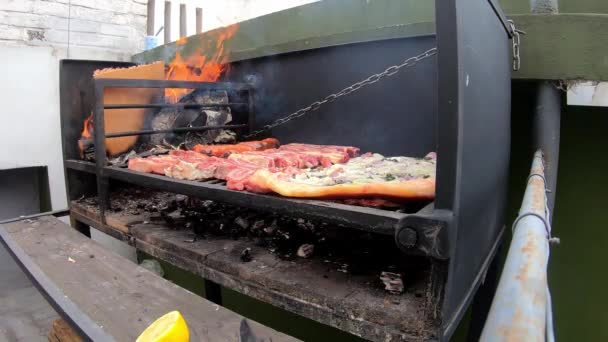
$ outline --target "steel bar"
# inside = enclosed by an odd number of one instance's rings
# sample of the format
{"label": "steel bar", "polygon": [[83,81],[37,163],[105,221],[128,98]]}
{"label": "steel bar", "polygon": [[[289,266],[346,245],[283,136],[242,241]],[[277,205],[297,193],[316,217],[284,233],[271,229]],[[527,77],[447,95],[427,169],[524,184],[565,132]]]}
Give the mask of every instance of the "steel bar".
{"label": "steel bar", "polygon": [[235,103],[213,104],[180,103],[170,104],[157,103],[155,104],[114,104],[104,105],[104,109],[120,109],[143,108],[175,108],[194,109],[203,108],[226,107],[238,105],[247,105],[247,103],[241,102],[237,102]]}
{"label": "steel bar", "polygon": [[531,12],[535,14],[558,14],[559,7],[558,6],[558,0],[530,0],[530,4]]}
{"label": "steel bar", "polygon": [[74,170],[95,174],[95,163],[93,162],[81,160],[68,159],[64,161],[64,163],[65,167]]}
{"label": "steel bar", "polygon": [[130,79],[116,79],[106,78],[104,79],[95,79],[95,84],[105,87],[120,88],[183,88],[209,90],[231,90],[235,91],[242,90],[247,90],[251,88],[251,85],[243,83],[233,82],[204,82],[188,81],[166,80],[152,80]]}
{"label": "steel bar", "polygon": [[196,34],[198,34],[202,33],[203,15],[203,9],[197,7],[196,10]]}
{"label": "steel bar", "polygon": [[28,219],[34,219],[43,216],[47,216],[51,215],[57,217],[65,216],[70,214],[69,208],[65,208],[65,209],[56,210],[39,213],[27,215],[24,215],[0,221],[0,224],[4,224],[18,221]]}
{"label": "steel bar", "polygon": [[530,174],[518,218],[514,221],[513,236],[500,280],[480,341],[545,341],[547,334],[548,317],[550,317],[548,301],[547,269],[549,254],[550,227],[548,219],[547,200],[545,192],[544,164],[542,150],[537,150],[534,155]]}
{"label": "steel bar", "polygon": [[106,156],[105,133],[105,126],[103,104],[104,106],[104,84],[95,80],[95,102],[93,120],[94,118],[94,131],[93,131],[95,147],[96,171],[97,192],[99,200],[99,206],[101,219],[102,223],[106,224],[105,212],[109,205],[109,181],[102,172],[107,163]]}
{"label": "steel bar", "polygon": [[147,33],[145,33],[149,36],[154,36],[155,10],[155,0],[148,0],[147,7]]}
{"label": "steel bar", "polygon": [[179,16],[180,24],[180,38],[184,38],[188,35],[187,32],[187,9],[186,4],[180,4],[180,18]]}
{"label": "steel bar", "polygon": [[222,129],[233,129],[244,128],[248,126],[247,124],[238,124],[236,125],[228,125],[210,126],[188,127],[175,128],[159,130],[150,130],[130,131],[111,133],[105,135],[106,138],[111,138],[128,136],[147,135],[165,133],[174,133],[193,132],[213,130]]}
{"label": "steel bar", "polygon": [[164,12],[164,40],[163,44],[167,44],[171,42],[171,2],[169,1],[165,1]]}

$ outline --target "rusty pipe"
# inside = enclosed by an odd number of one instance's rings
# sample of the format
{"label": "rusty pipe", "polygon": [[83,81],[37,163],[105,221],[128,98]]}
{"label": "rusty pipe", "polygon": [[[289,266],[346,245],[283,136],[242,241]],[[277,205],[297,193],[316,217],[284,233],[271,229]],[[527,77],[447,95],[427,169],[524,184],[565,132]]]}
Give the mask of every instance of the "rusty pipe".
{"label": "rusty pipe", "polygon": [[480,341],[541,341],[552,340],[552,316],[547,279],[547,270],[549,255],[549,247],[551,231],[547,203],[543,153],[539,148],[535,153],[530,174],[519,214],[513,225],[513,236],[505,264]]}

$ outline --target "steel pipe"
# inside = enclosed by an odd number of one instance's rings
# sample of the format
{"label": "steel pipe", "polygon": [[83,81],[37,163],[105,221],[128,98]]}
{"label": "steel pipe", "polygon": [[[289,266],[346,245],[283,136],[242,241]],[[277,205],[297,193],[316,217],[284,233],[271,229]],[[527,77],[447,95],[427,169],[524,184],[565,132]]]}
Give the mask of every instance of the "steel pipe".
{"label": "steel pipe", "polygon": [[500,280],[480,341],[544,341],[553,333],[546,327],[552,327],[550,320],[552,316],[547,281],[547,268],[549,256],[549,247],[551,231],[548,214],[543,154],[540,149],[535,152],[530,174],[518,218],[514,221],[513,232],[513,237]]}
{"label": "steel pipe", "polygon": [[550,221],[554,207],[557,182],[559,158],[560,127],[561,123],[561,90],[557,89],[553,83],[549,81],[542,81],[537,88],[536,106],[533,118],[533,144],[534,150],[539,149],[543,151],[545,166],[545,172],[546,186],[549,191],[547,194],[548,199],[549,217]]}

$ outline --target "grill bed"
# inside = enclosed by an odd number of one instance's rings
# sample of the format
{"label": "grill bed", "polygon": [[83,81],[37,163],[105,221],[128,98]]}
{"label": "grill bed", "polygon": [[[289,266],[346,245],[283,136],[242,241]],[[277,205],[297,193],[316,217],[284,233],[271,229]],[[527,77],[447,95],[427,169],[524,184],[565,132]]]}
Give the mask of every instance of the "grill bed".
{"label": "grill bed", "polygon": [[[322,220],[375,233],[387,235],[394,235],[397,224],[409,214],[388,210],[335,203],[330,201],[294,199],[227,189],[223,180],[212,180],[200,182],[175,179],[159,175],[138,172],[118,167],[109,166],[103,169],[103,175],[109,178],[145,187],[178,193],[260,210],[275,212],[281,214]],[[74,160],[67,160],[66,166],[73,169],[95,173],[95,167],[93,163]]]}

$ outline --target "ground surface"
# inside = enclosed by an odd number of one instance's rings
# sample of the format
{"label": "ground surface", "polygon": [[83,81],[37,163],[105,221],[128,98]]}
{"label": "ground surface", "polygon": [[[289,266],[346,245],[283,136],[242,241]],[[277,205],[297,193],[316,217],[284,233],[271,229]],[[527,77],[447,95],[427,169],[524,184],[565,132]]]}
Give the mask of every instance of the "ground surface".
{"label": "ground surface", "polygon": [[26,342],[47,341],[47,335],[52,325],[52,321],[60,317],[46,301],[8,253],[3,245],[0,245],[0,341],[15,342],[20,341]]}

